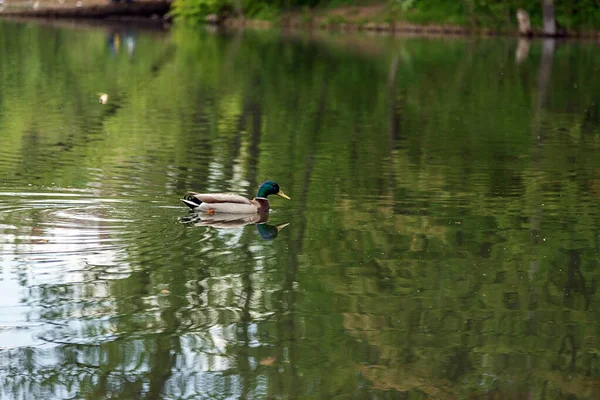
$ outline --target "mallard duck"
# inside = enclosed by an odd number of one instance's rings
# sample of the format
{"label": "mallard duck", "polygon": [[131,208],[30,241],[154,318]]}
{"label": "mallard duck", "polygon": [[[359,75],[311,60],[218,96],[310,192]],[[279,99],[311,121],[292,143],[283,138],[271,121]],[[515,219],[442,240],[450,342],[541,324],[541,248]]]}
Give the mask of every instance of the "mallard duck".
{"label": "mallard duck", "polygon": [[276,195],[289,200],[290,198],[281,191],[278,184],[273,181],[269,180],[262,183],[259,188],[256,197],[251,200],[239,195],[225,193],[205,194],[193,193],[188,193],[182,201],[190,208],[195,211],[201,211],[212,215],[216,213],[243,214],[263,214],[269,212],[269,200],[266,198],[270,195]]}

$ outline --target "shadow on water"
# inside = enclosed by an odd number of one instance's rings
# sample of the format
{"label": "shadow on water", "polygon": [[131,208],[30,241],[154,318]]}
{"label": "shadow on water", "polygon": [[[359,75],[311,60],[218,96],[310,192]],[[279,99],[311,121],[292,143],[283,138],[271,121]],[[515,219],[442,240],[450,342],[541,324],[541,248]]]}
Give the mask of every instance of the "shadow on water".
{"label": "shadow on water", "polygon": [[[120,28],[80,30],[4,23],[0,25],[0,286],[0,372],[3,398],[294,398],[471,399],[593,398],[600,387],[598,352],[598,227],[600,223],[600,110],[596,100],[600,84],[594,73],[600,56],[594,43],[484,39],[378,38],[290,37],[269,32],[222,33],[176,29],[169,35]],[[254,195],[259,181],[276,179],[294,200],[287,203],[274,199],[270,216],[187,215],[178,198],[189,189]],[[100,90],[110,95],[107,104],[97,104]]]}

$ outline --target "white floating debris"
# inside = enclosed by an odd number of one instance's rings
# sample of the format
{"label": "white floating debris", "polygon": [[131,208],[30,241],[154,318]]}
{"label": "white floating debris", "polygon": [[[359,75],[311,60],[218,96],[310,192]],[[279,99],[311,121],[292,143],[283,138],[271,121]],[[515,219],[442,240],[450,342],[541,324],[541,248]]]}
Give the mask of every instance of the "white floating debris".
{"label": "white floating debris", "polygon": [[104,93],[97,93],[99,96],[99,103],[102,104],[106,104],[108,100],[108,94]]}

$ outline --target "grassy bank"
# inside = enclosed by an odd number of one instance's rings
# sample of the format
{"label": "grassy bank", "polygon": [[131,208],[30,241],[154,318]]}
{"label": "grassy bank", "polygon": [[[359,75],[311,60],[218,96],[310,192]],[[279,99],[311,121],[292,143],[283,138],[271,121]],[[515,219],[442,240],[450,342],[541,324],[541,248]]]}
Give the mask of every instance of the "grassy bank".
{"label": "grassy bank", "polygon": [[[262,21],[252,23],[264,26],[300,26],[304,27],[381,30],[418,30],[422,27],[437,31],[462,31],[512,32],[516,31],[516,12],[520,7],[529,13],[534,30],[542,27],[542,8],[539,0],[276,0],[272,1],[260,0],[174,0],[172,13],[177,19],[193,23],[205,21],[207,15],[217,16],[219,20],[235,19],[231,24],[238,24],[241,20]],[[571,34],[591,33],[600,30],[600,0],[580,0],[576,2],[555,1],[556,15],[557,22],[562,29]]]}

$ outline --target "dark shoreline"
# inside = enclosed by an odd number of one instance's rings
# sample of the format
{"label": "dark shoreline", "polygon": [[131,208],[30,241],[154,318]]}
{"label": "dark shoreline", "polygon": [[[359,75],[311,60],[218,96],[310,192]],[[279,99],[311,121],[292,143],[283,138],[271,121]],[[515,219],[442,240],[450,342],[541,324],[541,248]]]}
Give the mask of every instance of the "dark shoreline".
{"label": "dark shoreline", "polygon": [[[348,33],[357,32],[377,33],[385,35],[406,34],[424,35],[471,36],[497,36],[516,37],[520,36],[517,30],[512,28],[500,29],[476,28],[453,25],[431,24],[414,24],[400,21],[395,23],[380,23],[370,22],[362,24],[347,22],[337,24],[315,19],[310,24],[302,23],[290,16],[284,16],[278,21],[231,18],[206,23],[207,26],[220,26],[231,29],[274,29],[308,31],[316,31]],[[127,3],[116,3],[93,5],[78,7],[54,7],[35,9],[21,9],[5,10],[0,13],[0,18],[24,20],[46,20],[95,21],[134,22],[138,24],[158,24],[172,21],[169,15],[171,0],[150,0]],[[600,39],[600,31],[562,31],[553,38],[581,39]],[[547,38],[541,30],[534,30],[529,38]]]}
{"label": "dark shoreline", "polygon": [[25,18],[32,19],[36,18],[47,19],[86,19],[90,20],[97,19],[135,19],[139,20],[148,19],[164,19],[170,10],[171,2],[166,0],[153,0],[128,3],[115,3],[85,6],[79,7],[68,7],[54,8],[54,7],[35,9],[23,9],[5,10],[0,14],[0,18]]}
{"label": "dark shoreline", "polygon": [[394,24],[386,23],[375,23],[357,24],[351,23],[329,24],[318,21],[308,25],[283,18],[281,22],[262,21],[260,20],[226,19],[214,25],[221,25],[228,28],[247,28],[263,29],[278,28],[288,30],[323,31],[336,32],[359,32],[378,33],[391,35],[402,34],[464,36],[493,36],[520,37],[534,39],[554,38],[559,39],[600,39],[600,31],[562,31],[553,36],[545,35],[540,29],[534,29],[529,36],[520,35],[517,29],[504,29],[473,28],[460,26],[431,24],[427,25],[409,23],[400,21]]}

